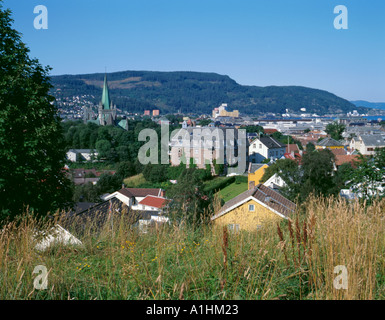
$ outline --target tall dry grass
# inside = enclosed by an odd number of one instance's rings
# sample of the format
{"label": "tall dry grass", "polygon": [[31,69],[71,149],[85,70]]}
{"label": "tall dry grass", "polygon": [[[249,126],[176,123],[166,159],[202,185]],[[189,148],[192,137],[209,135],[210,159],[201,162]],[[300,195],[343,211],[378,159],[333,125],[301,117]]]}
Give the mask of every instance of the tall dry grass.
{"label": "tall dry grass", "polygon": [[[370,206],[364,206],[357,203],[349,204],[342,200],[312,198],[291,217],[290,221],[282,221],[279,225],[267,222],[262,229],[255,232],[232,233],[224,229],[210,225],[193,228],[185,225],[170,225],[151,229],[145,234],[139,232],[125,214],[106,221],[101,225],[96,225],[94,221],[74,221],[67,228],[82,240],[83,246],[55,246],[44,252],[35,251],[33,237],[37,230],[46,230],[58,223],[65,223],[59,219],[43,224],[29,218],[5,226],[0,234],[0,299],[383,299],[385,283],[384,266],[384,231],[385,201],[377,202]],[[33,271],[37,265],[44,265],[49,272],[47,290],[34,289],[33,282],[36,276]],[[335,277],[334,268],[339,265],[346,266],[348,273],[348,289],[337,290],[333,284]]]}

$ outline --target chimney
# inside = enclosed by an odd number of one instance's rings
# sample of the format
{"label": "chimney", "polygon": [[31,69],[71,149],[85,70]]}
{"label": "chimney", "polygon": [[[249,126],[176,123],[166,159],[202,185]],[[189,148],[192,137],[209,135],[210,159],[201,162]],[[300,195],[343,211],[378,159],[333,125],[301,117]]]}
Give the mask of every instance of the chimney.
{"label": "chimney", "polygon": [[160,197],[164,197],[163,198],[165,197],[165,192],[162,188],[160,191]]}
{"label": "chimney", "polygon": [[255,181],[250,181],[249,184],[249,190],[256,188],[255,187]]}

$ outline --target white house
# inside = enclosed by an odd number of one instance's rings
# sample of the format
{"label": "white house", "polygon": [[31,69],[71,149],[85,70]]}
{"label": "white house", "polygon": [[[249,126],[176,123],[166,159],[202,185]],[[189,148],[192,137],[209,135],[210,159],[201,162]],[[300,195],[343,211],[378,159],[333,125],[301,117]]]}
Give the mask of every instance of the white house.
{"label": "white house", "polygon": [[44,251],[49,248],[55,245],[82,245],[82,242],[61,226],[57,224],[49,230],[45,232],[39,232],[35,234],[34,241],[36,241],[35,249],[39,251]]}
{"label": "white house", "polygon": [[378,148],[384,148],[385,146],[385,135],[379,134],[374,134],[372,135],[360,135],[357,137],[353,137],[351,141],[350,142],[350,148],[358,151],[363,155],[372,155],[375,153],[375,149]]}
{"label": "white house", "polygon": [[275,161],[283,157],[286,151],[286,145],[280,142],[269,136],[265,137],[257,138],[250,143],[249,150],[249,162],[256,163],[261,163],[263,160],[268,159]]}
{"label": "white house", "polygon": [[98,154],[95,150],[91,149],[70,149],[67,153],[67,159],[71,161],[71,162],[84,161],[91,161],[97,157],[99,155]]}
{"label": "white house", "polygon": [[262,184],[274,190],[277,190],[283,187],[287,186],[287,185],[283,179],[276,173],[272,176],[264,183]]}

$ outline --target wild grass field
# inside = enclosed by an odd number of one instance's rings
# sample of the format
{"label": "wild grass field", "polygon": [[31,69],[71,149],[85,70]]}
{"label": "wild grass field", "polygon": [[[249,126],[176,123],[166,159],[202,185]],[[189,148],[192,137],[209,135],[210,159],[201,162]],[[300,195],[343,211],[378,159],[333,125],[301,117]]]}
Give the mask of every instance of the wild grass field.
{"label": "wild grass field", "polygon": [[[129,299],[216,300],[239,299],[294,299],[298,300],[329,299],[385,299],[385,201],[377,202],[370,206],[333,199],[311,199],[288,221],[284,220],[279,224],[267,224],[261,229],[252,233],[243,232],[231,233],[225,229],[211,225],[200,226],[172,225],[151,229],[144,234],[131,227],[124,217],[105,224],[98,233],[91,232],[91,225],[86,227],[79,238],[83,246],[56,246],[44,252],[35,251],[32,239],[35,230],[50,227],[28,218],[6,225],[2,230],[0,236],[0,299]],[[37,265],[44,265],[48,271],[48,285],[46,290],[34,290],[34,279],[39,275],[32,272]],[[347,271],[348,289],[336,289],[333,284],[338,274],[334,272],[336,266],[345,266]]]}

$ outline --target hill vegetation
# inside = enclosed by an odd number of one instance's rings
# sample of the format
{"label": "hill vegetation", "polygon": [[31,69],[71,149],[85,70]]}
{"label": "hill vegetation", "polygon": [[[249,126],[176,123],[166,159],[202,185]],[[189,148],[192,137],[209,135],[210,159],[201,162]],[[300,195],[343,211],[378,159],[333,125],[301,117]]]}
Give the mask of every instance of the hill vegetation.
{"label": "hill vegetation", "polygon": [[[228,76],[213,73],[191,72],[163,72],[141,71],[122,71],[108,74],[109,87],[112,99],[119,109],[131,112],[143,112],[143,110],[159,108],[162,113],[173,113],[179,110],[183,113],[199,113],[211,114],[213,108],[223,103],[228,103],[230,109],[238,109],[242,114],[255,115],[268,112],[277,113],[285,113],[287,108],[293,112],[301,112],[300,108],[306,108],[307,112],[321,114],[347,112],[357,108],[350,102],[326,91],[297,86],[272,86],[264,87],[240,85]],[[51,93],[62,101],[75,96],[87,96],[94,104],[98,104],[101,96],[104,74],[99,73],[95,74],[52,76],[53,89]]]}

